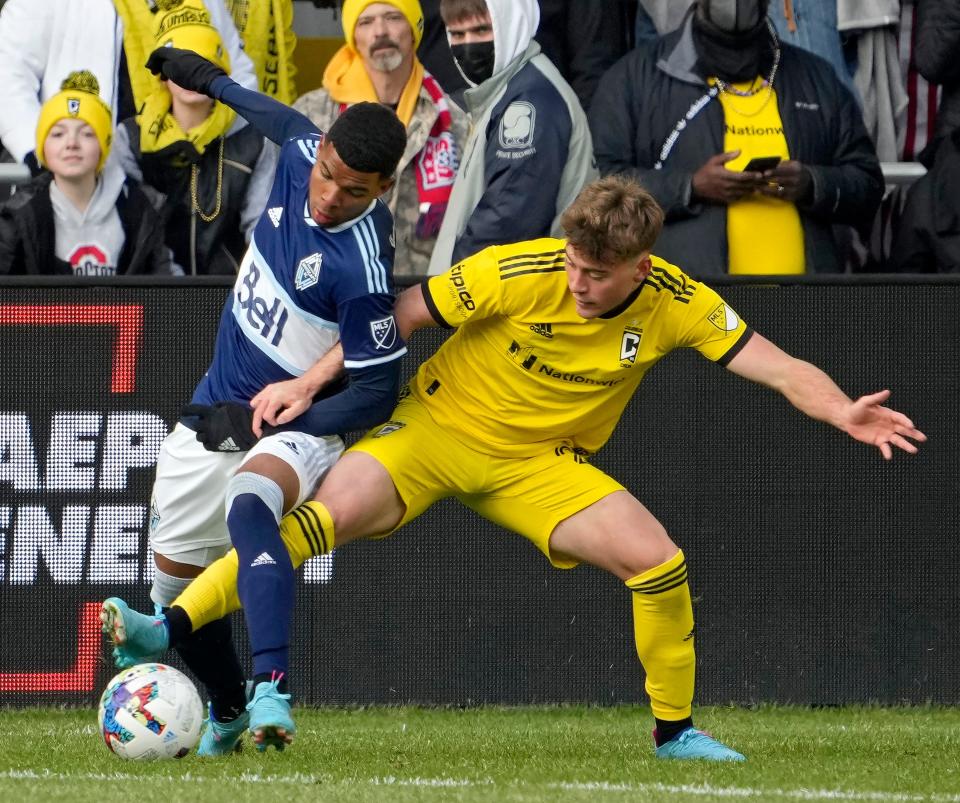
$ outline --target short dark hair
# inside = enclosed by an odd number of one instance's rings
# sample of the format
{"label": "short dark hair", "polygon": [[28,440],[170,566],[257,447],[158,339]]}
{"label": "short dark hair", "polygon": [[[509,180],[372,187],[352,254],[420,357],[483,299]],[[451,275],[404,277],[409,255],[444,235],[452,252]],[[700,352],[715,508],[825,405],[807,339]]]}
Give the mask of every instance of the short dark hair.
{"label": "short dark hair", "polygon": [[569,243],[588,258],[601,262],[618,262],[635,257],[644,252],[651,250],[662,229],[664,214],[657,202],[635,179],[615,175],[596,180],[585,186],[561,217],[561,224]]}
{"label": "short dark hair", "polygon": [[445,26],[475,17],[483,17],[489,14],[489,8],[484,0],[441,0],[440,9],[441,17]]}
{"label": "short dark hair", "polygon": [[393,111],[379,103],[361,102],[350,106],[337,118],[326,134],[340,158],[349,168],[362,173],[378,173],[383,179],[392,177],[406,147],[406,129]]}

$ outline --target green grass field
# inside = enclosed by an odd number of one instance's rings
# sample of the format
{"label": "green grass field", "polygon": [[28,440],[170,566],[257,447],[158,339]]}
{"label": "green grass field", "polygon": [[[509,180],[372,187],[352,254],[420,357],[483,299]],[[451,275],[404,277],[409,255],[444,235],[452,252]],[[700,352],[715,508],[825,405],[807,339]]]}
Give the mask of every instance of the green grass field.
{"label": "green grass field", "polygon": [[775,706],[747,709],[704,708],[697,711],[697,724],[748,755],[744,766],[660,761],[652,757],[649,710],[640,707],[592,708],[586,707],[439,709],[408,708],[298,709],[298,740],[283,753],[258,754],[253,748],[223,760],[188,758],[154,763],[125,762],[110,753],[99,738],[93,710],[0,710],[0,801],[198,801],[204,802],[262,800],[297,801],[637,801],[697,800],[960,801],[960,708],[851,708],[816,710]]}

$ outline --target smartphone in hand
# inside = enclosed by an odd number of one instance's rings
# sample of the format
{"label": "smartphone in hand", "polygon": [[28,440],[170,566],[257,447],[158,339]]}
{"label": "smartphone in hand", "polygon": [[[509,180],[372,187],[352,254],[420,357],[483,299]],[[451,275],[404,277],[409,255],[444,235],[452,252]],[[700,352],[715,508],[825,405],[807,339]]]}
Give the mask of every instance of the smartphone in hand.
{"label": "smartphone in hand", "polygon": [[743,169],[744,172],[756,172],[760,173],[774,169],[781,161],[781,156],[765,156],[763,157],[754,157],[747,163]]}

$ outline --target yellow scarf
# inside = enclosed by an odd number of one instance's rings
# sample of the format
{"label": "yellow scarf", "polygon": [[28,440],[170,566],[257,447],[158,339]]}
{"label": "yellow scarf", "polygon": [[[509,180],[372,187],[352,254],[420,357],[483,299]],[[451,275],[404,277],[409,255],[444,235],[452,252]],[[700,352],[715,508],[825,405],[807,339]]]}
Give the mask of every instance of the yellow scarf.
{"label": "yellow scarf", "polygon": [[[322,84],[334,101],[348,105],[364,101],[379,102],[373,85],[368,75],[362,59],[356,51],[345,44],[333,56],[324,72]],[[424,76],[424,68],[418,59],[414,58],[413,69],[401,95],[396,114],[406,128],[414,113]]]}
{"label": "yellow scarf", "polygon": [[221,103],[216,102],[210,115],[199,125],[186,132],[183,131],[171,112],[171,95],[164,85],[147,97],[142,110],[137,119],[140,126],[140,145],[142,154],[155,153],[179,142],[184,142],[193,146],[199,158],[208,146],[228,131],[236,116],[234,111]]}
{"label": "yellow scarf", "polygon": [[143,0],[113,0],[117,11],[123,22],[123,45],[136,109],[140,109],[148,96],[162,86],[160,79],[144,67],[150,53],[157,47],[153,32],[155,23],[154,15],[150,10],[149,4]]}
{"label": "yellow scarf", "polygon": [[288,105],[296,101],[297,95],[294,76],[296,72],[292,57],[296,44],[296,37],[293,31],[293,0],[272,0],[257,2],[246,0],[227,0],[227,4],[244,44],[244,49],[254,64],[261,91]]}

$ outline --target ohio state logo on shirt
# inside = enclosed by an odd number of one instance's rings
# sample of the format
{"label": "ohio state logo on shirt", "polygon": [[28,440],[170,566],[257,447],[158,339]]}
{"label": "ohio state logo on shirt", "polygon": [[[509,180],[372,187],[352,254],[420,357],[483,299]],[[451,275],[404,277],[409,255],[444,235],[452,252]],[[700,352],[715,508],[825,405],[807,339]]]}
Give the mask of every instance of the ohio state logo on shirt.
{"label": "ohio state logo on shirt", "polygon": [[105,250],[99,244],[91,243],[77,246],[67,259],[75,276],[91,276],[114,275],[116,270]]}

